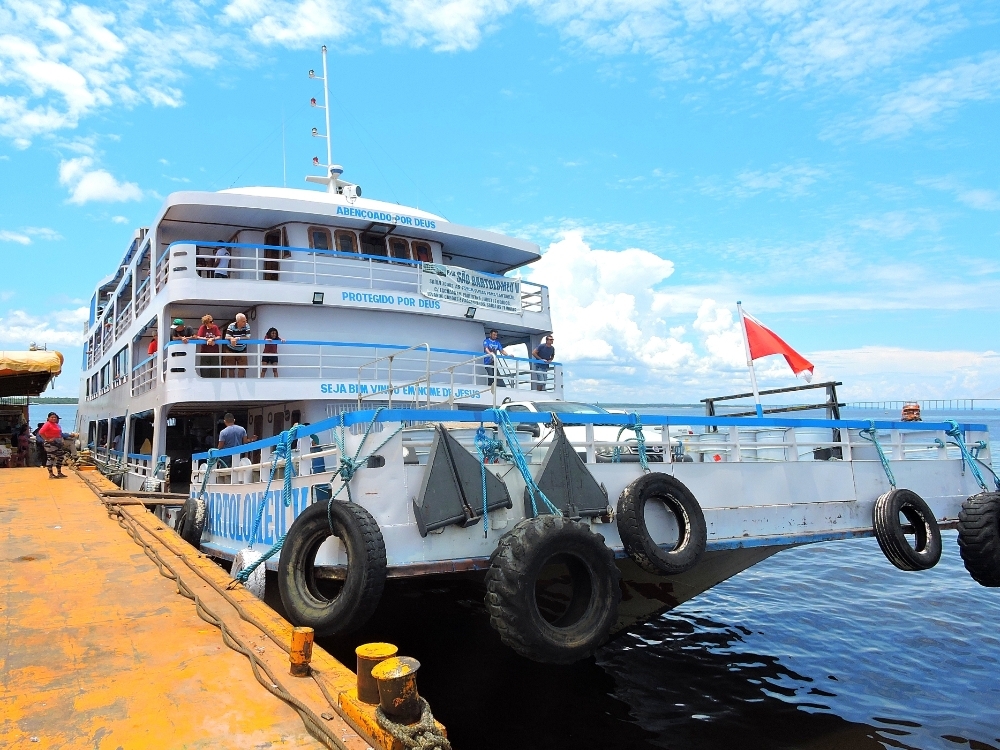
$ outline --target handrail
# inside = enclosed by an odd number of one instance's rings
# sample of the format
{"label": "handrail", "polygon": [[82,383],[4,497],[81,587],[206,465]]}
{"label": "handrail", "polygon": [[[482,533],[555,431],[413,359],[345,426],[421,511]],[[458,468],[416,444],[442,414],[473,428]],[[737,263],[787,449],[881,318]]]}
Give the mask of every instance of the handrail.
{"label": "handrail", "polygon": [[[385,255],[371,255],[351,252],[345,253],[340,251],[309,248],[294,246],[272,246],[261,243],[231,243],[189,240],[177,240],[169,244],[164,255],[176,244],[210,247],[242,248],[287,251],[295,251],[348,259],[362,259],[396,263],[418,267],[424,265],[425,261],[417,261]],[[510,277],[479,271],[475,273],[485,276],[509,281]],[[522,279],[516,279],[521,283],[540,288],[548,288],[544,285]]]}
{"label": "handrail", "polygon": [[[431,387],[430,374],[430,362],[431,348],[427,342],[397,351],[392,354],[377,358],[358,367],[358,400],[359,406],[367,394],[361,393],[362,374],[363,370],[385,360],[389,361],[388,378],[388,398],[389,408],[391,408],[394,388],[392,381],[392,368],[394,358],[406,352],[426,349],[426,377],[408,383],[400,384],[396,388],[405,388],[411,385],[415,385],[426,379],[427,385],[427,403],[430,404]],[[375,377],[377,378],[377,368]]]}
{"label": "handrail", "polygon": [[[685,415],[569,414],[559,414],[559,421],[568,425],[607,425],[634,426],[639,419],[643,426],[675,426],[802,427],[815,427],[845,429],[868,429],[873,423],[868,420],[836,420],[818,419],[701,417]],[[409,422],[430,422],[497,423],[496,409],[472,411],[401,409],[385,409],[348,412],[310,424],[308,430],[309,435],[339,427],[342,419],[345,427],[374,421],[380,423]],[[951,423],[874,421],[875,429],[931,432],[951,429]],[[280,435],[228,449],[212,450],[212,457],[224,457],[277,445],[281,439]],[[507,417],[511,422],[544,424],[552,420],[550,413],[508,412]],[[958,426],[965,432],[988,432],[986,424],[962,423]],[[192,459],[209,459],[209,452],[192,454]]]}
{"label": "handrail", "polygon": [[144,365],[155,359],[157,354],[155,352],[145,359],[135,365],[132,369],[133,373],[138,369]]}
{"label": "handrail", "polygon": [[[373,342],[348,342],[305,340],[289,340],[281,341],[270,339],[242,339],[241,344],[272,344],[280,346],[299,345],[306,345],[356,348],[361,347],[406,350],[415,347],[407,347],[403,345]],[[430,353],[468,355],[477,358],[488,356],[500,357],[507,360],[543,364],[550,364],[554,366],[562,366],[562,362],[517,357],[510,355],[487,355],[483,352],[478,352],[434,347],[430,347]],[[164,348],[176,345],[184,345],[180,340],[173,340],[163,344]],[[198,344],[203,343],[208,339],[192,337],[187,342]],[[224,336],[216,340],[216,345],[226,345],[226,340]]]}

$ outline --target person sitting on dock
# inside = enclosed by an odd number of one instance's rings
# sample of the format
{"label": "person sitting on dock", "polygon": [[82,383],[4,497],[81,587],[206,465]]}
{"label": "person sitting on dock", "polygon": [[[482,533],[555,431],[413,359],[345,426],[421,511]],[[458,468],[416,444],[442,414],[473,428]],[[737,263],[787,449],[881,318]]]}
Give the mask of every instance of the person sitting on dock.
{"label": "person sitting on dock", "polygon": [[[49,412],[47,420],[38,430],[38,434],[44,441],[44,448],[46,456],[46,465],[50,478],[64,478],[67,476],[61,471],[66,451],[64,445],[62,429],[59,425],[59,416],[54,412]],[[52,472],[54,468],[57,473]]]}
{"label": "person sitting on dock", "polygon": [[246,378],[248,360],[247,351],[247,344],[242,342],[251,337],[251,329],[245,314],[238,313],[234,322],[228,325],[225,336],[228,341],[228,349],[232,354],[223,357],[223,377]]}

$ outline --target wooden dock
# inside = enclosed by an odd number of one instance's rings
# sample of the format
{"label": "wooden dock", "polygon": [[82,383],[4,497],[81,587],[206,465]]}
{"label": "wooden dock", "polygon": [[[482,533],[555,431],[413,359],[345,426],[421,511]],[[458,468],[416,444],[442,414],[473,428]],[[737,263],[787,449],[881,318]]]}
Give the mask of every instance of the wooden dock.
{"label": "wooden dock", "polygon": [[[0,469],[0,748],[60,748],[323,748],[366,750],[370,743],[335,710],[337,696],[355,686],[355,675],[317,646],[313,653],[313,676],[304,678],[290,677],[287,650],[293,627],[242,587],[226,590],[231,578],[217,565],[185,543],[141,505],[111,506],[102,501],[78,474],[63,480],[49,480],[43,468]],[[107,490],[117,489],[95,473],[86,475]]]}

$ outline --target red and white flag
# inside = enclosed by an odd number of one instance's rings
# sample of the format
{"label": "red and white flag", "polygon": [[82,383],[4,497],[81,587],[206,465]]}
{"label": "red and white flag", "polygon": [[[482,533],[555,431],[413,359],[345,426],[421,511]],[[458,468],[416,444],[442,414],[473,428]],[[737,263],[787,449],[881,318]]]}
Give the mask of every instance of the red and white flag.
{"label": "red and white flag", "polygon": [[751,361],[775,354],[781,354],[784,358],[796,376],[802,376],[807,382],[811,382],[814,369],[814,365],[797,352],[776,334],[761,323],[741,310],[744,328]]}

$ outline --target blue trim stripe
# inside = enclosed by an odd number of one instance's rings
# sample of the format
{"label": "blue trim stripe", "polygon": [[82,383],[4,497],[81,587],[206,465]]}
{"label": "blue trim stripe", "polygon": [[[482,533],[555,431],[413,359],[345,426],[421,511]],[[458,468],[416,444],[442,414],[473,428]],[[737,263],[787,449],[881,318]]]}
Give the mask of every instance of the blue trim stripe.
{"label": "blue trim stripe", "polygon": [[[301,345],[352,348],[370,348],[393,349],[399,351],[412,349],[412,346],[382,343],[297,340],[288,340],[282,341],[259,339],[247,339],[242,342],[248,344],[274,344],[281,346]],[[481,352],[430,347],[430,351],[434,353],[464,355],[471,357],[486,356],[485,352]],[[529,358],[522,358],[504,355],[503,359],[534,363],[558,365],[562,366],[561,362],[555,361],[551,362]],[[183,345],[183,341],[173,340],[165,343],[164,348],[175,345]],[[188,342],[200,342],[206,340],[194,337],[190,337]],[[224,346],[225,335],[216,341],[222,341]],[[415,349],[415,353],[420,353],[424,349]]]}
{"label": "blue trim stripe", "polygon": [[[681,415],[640,415],[642,426],[716,426],[804,428],[808,427],[848,429],[867,429],[870,425],[869,420],[845,420],[733,417],[697,417]],[[495,410],[473,411],[405,409],[386,409],[381,411],[369,410],[350,412],[343,415],[345,426],[368,423],[373,420],[380,423],[395,422],[460,422],[472,424],[488,422],[493,424],[497,422]],[[558,414],[559,420],[567,425],[636,425],[636,414]],[[876,428],[886,430],[900,430],[916,432],[935,432],[950,429],[950,423],[875,421]],[[248,452],[277,444],[281,436],[275,436],[239,447],[212,451],[214,457],[228,456]],[[545,423],[551,420],[550,414],[517,412],[506,415],[512,423]],[[303,429],[303,435],[320,433],[339,426],[341,417],[337,416],[310,424],[307,432]],[[970,423],[959,425],[965,431],[987,432],[987,425]],[[191,455],[195,460],[209,459],[208,451]]]}

